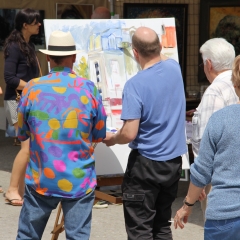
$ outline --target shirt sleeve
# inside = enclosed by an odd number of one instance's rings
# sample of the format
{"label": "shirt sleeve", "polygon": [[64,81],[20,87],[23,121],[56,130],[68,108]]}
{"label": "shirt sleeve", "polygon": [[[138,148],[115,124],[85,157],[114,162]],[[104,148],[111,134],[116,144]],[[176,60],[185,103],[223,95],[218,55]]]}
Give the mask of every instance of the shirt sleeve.
{"label": "shirt sleeve", "polygon": [[93,121],[92,140],[94,142],[102,142],[102,141],[106,136],[106,118],[107,118],[104,107],[102,103],[102,99],[96,87],[95,86],[93,92],[94,90],[95,99],[93,99],[94,103],[94,104],[97,108],[96,112],[96,116],[95,116]]}
{"label": "shirt sleeve", "polygon": [[15,89],[19,86],[20,78],[19,79],[16,75],[17,71],[17,67],[19,58],[20,50],[15,44],[13,44],[7,49],[8,55],[5,59],[4,70],[4,78],[7,85]]}
{"label": "shirt sleeve", "polygon": [[30,129],[28,123],[28,119],[31,107],[31,101],[29,101],[29,96],[28,98],[30,91],[29,86],[29,82],[24,88],[22,96],[18,106],[18,138],[20,141],[24,141],[28,139],[30,136]]}
{"label": "shirt sleeve", "polygon": [[141,118],[142,106],[142,102],[140,98],[137,94],[133,86],[127,82],[124,87],[122,99],[122,110],[121,119],[124,120],[140,119]]}
{"label": "shirt sleeve", "polygon": [[211,181],[213,169],[213,163],[215,152],[216,147],[215,145],[212,131],[213,131],[212,125],[211,118],[208,123],[204,133],[200,144],[199,155],[194,159],[194,163],[191,166],[190,170],[191,174],[190,177],[191,181],[195,186],[199,187],[203,187],[209,184]]}

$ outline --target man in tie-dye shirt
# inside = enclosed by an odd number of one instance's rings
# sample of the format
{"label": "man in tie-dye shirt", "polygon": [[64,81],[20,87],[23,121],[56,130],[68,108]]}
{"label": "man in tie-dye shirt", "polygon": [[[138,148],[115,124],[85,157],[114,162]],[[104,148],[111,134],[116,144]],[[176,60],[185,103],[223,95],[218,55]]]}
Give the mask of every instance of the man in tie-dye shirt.
{"label": "man in tie-dye shirt", "polygon": [[102,141],[106,133],[106,116],[99,93],[93,83],[89,80],[79,77],[71,70],[76,58],[75,44],[73,38],[69,32],[54,31],[50,36],[48,50],[39,50],[47,55],[47,59],[50,63],[51,70],[48,75],[30,81],[24,89],[18,111],[19,125],[19,140],[24,141],[30,137],[30,159],[27,167],[25,180],[26,184],[26,192],[24,198],[24,202],[20,216],[18,234],[17,239],[40,239],[52,210],[61,202],[64,215],[64,223],[67,239],[89,239],[92,207],[94,199],[94,191],[96,184],[95,164],[93,143]]}

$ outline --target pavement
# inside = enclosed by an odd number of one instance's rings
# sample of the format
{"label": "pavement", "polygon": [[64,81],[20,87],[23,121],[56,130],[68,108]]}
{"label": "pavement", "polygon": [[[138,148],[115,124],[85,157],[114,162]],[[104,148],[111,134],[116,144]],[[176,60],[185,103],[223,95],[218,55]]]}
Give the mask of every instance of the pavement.
{"label": "pavement", "polygon": [[[122,205],[116,205],[112,204],[107,207],[109,208],[97,209],[93,208],[92,225],[90,240],[126,240],[127,238],[124,222],[123,210]],[[4,131],[0,130],[0,184],[5,191],[9,184],[12,165],[15,157],[20,148],[16,146],[13,146],[13,138],[5,138]],[[19,214],[20,214],[21,207],[11,206],[5,203],[4,198],[0,193],[0,240],[15,240],[17,231]],[[179,229],[175,230],[172,225],[173,239],[176,240],[202,240],[204,235],[202,214],[199,203],[196,203],[193,209],[193,214],[189,217],[189,221],[183,230]],[[180,181],[179,186],[178,195],[172,206],[172,217],[174,217],[176,212],[182,205],[183,200],[187,193],[189,182]],[[42,238],[44,240],[50,240],[52,236],[51,234],[56,218],[57,210],[54,210],[48,222]],[[64,232],[59,235],[59,240],[63,240],[66,239]]]}

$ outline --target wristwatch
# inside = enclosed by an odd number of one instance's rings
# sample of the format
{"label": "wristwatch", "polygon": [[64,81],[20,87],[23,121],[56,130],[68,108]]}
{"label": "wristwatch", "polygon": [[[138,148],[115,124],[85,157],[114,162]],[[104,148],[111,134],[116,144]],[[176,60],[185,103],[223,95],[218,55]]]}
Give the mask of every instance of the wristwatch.
{"label": "wristwatch", "polygon": [[183,201],[184,204],[190,207],[193,206],[194,206],[195,203],[192,204],[186,201],[186,197]]}

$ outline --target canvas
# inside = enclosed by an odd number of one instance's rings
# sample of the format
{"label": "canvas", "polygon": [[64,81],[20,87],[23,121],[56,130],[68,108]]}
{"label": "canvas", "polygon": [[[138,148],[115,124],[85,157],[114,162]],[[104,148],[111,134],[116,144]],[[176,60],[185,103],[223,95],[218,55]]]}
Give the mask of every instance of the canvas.
{"label": "canvas", "polygon": [[102,96],[104,106],[108,116],[107,127],[112,127],[121,128],[123,122],[120,118],[122,106],[122,94],[123,88],[127,80],[134,76],[140,70],[140,66],[136,62],[133,55],[131,44],[131,38],[137,28],[141,26],[149,27],[156,31],[164,46],[162,50],[163,54],[178,61],[178,54],[175,21],[173,17],[156,19],[125,19],[119,20],[115,19],[107,20],[44,20],[46,44],[51,32],[55,30],[70,31],[75,39],[77,49],[82,50],[77,56],[74,66],[74,70],[79,76],[90,79],[94,82]]}
{"label": "canvas", "polygon": [[[224,38],[233,45],[236,53],[236,56],[240,54],[240,40],[239,36],[240,32],[240,10],[239,1],[233,0],[217,0],[219,1],[211,0],[200,0],[200,17],[201,19],[199,27],[199,49],[202,45],[202,44],[211,38],[219,37]],[[203,69],[199,69],[198,78],[198,82],[208,82],[208,81],[204,73]],[[203,62],[200,54],[199,53],[199,64]]]}

